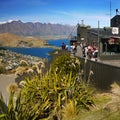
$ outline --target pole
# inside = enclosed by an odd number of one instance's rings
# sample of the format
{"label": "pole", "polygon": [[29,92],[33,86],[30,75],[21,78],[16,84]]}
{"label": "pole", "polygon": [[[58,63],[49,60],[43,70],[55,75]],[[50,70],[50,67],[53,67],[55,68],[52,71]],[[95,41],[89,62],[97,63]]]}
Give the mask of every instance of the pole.
{"label": "pole", "polygon": [[112,11],[111,13],[112,9],[111,0],[110,1],[110,28],[111,26],[111,21]]}
{"label": "pole", "polygon": [[100,56],[100,21],[98,19],[98,59]]}

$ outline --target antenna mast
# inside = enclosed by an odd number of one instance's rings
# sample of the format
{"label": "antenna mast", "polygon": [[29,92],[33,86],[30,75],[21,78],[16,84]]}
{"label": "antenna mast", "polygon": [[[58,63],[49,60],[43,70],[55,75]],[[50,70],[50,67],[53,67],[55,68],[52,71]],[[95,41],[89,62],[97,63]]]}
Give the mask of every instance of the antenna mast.
{"label": "antenna mast", "polygon": [[111,4],[111,0],[110,0],[110,20],[112,15],[111,14],[112,14],[111,11],[112,7]]}

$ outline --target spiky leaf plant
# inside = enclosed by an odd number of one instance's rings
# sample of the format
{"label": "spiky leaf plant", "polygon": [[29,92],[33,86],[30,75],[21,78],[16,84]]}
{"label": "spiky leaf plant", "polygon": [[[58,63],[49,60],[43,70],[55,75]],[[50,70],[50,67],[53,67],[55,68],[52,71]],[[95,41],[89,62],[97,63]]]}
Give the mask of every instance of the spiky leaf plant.
{"label": "spiky leaf plant", "polygon": [[[59,56],[56,60],[53,65],[52,64],[50,69],[44,77],[39,77],[39,76],[35,74],[36,75],[31,78],[25,80],[21,87],[22,88],[19,94],[18,95],[16,102],[14,106],[15,109],[12,109],[17,117],[15,120],[38,120],[44,118],[51,120],[52,119],[62,119],[62,114],[60,111],[64,110],[68,110],[67,108],[70,104],[71,108],[74,102],[74,110],[79,107],[84,107],[85,109],[89,109],[89,106],[94,103],[91,102],[93,102],[91,98],[90,90],[86,88],[88,87],[88,86],[77,80],[78,76],[78,72],[80,72],[80,62],[78,58],[71,58],[69,55],[65,54],[67,55]],[[3,116],[7,115],[11,118],[12,117],[8,114],[4,114],[4,112],[0,115]]]}
{"label": "spiky leaf plant", "polygon": [[52,64],[51,68],[51,72],[54,71],[56,71],[56,73],[59,73],[61,70],[63,75],[65,74],[69,74],[70,72],[71,71],[72,71],[74,76],[76,76],[78,73],[80,69],[80,62],[78,58],[77,57],[73,58],[71,58],[69,54],[65,54],[61,56],[60,56],[57,58],[56,59],[54,63]]}

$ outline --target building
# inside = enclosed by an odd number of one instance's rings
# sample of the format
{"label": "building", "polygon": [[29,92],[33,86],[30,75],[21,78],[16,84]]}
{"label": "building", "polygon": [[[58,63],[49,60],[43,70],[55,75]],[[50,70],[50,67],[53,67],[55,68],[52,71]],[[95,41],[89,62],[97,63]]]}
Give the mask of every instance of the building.
{"label": "building", "polygon": [[81,25],[78,25],[77,32],[77,41],[80,42],[87,42],[87,44],[94,45],[98,46],[99,48],[99,59],[103,60],[104,59],[120,59],[120,31],[119,33],[120,27],[120,15],[117,15],[111,19],[111,27],[97,28],[91,28],[84,25],[85,26]]}
{"label": "building", "polygon": [[118,15],[114,16],[111,20],[111,27],[119,27],[120,29],[120,15]]}
{"label": "building", "polygon": [[87,25],[86,27],[83,23],[82,25],[78,24],[77,31],[77,38],[78,42],[85,41],[87,40]]}

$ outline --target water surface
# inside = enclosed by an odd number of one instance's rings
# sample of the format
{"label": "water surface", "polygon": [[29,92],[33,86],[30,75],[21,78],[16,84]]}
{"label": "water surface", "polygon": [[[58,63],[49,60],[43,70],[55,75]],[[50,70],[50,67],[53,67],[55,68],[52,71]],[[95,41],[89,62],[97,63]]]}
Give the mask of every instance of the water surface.
{"label": "water surface", "polygon": [[[49,53],[54,51],[56,49],[52,48],[47,48],[49,47],[43,48],[24,48],[12,47],[8,47],[7,49],[12,51],[15,52],[25,55],[37,56],[36,57],[51,59],[50,58],[50,57]],[[60,47],[61,47],[61,46],[64,41],[65,44],[69,44],[69,40],[67,39],[61,39],[57,40],[48,40],[48,44],[53,46]]]}

